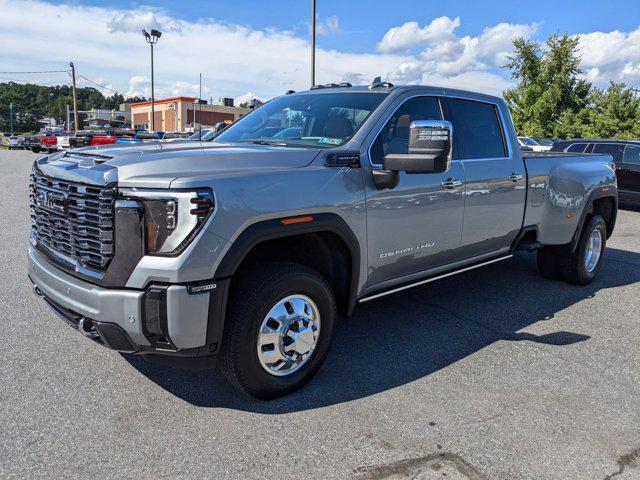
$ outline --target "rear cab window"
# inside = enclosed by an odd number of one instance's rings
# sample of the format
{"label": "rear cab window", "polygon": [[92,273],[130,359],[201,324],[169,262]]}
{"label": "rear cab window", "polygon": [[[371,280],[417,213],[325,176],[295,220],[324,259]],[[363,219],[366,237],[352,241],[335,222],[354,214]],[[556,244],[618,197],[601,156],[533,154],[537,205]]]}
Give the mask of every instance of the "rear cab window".
{"label": "rear cab window", "polygon": [[453,135],[457,150],[457,159],[463,160],[468,159],[491,159],[508,157],[508,151],[503,130],[495,104],[463,99],[447,98],[448,111],[453,125]]}

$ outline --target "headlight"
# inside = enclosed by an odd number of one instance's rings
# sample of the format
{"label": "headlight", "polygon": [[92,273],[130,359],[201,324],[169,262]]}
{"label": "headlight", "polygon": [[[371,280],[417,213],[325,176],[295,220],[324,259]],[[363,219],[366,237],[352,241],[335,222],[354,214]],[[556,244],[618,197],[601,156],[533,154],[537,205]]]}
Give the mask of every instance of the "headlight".
{"label": "headlight", "polygon": [[144,215],[146,254],[155,255],[175,255],[180,253],[195,237],[214,210],[214,199],[212,191],[208,189],[199,189],[191,191],[175,190],[151,190],[135,189],[123,189],[119,191],[121,198],[141,201],[144,206]]}

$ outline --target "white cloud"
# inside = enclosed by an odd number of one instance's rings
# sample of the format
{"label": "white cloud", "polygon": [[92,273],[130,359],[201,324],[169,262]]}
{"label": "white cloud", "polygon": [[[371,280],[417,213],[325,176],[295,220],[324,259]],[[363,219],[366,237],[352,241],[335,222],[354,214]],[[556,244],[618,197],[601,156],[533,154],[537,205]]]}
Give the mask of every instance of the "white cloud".
{"label": "white cloud", "polygon": [[139,96],[150,97],[150,77],[143,75],[138,75],[130,78],[128,82],[128,89],[124,96]]}
{"label": "white cloud", "polygon": [[326,18],[326,20],[317,22],[316,25],[316,33],[319,35],[328,35],[335,34],[339,32],[339,17],[334,15]]}
{"label": "white cloud", "polygon": [[[165,12],[151,7],[123,10],[63,3],[55,5],[42,0],[0,0],[0,45],[12,45],[2,53],[4,70],[32,70],[34,65],[44,69],[66,69],[69,61],[73,60],[79,73],[110,88],[133,95],[150,96],[149,65],[149,48],[140,34],[140,28],[159,28],[164,33],[155,49],[155,97],[179,95],[198,96],[198,73],[203,73],[203,97],[245,97],[248,92],[265,100],[290,89],[301,90],[309,87],[309,42],[306,34],[272,29],[259,30],[209,19],[193,21],[179,20]],[[367,84],[377,75],[396,83],[428,83],[453,86],[498,94],[511,84],[507,72],[501,69],[512,50],[512,40],[517,36],[534,37],[537,24],[514,24],[502,23],[486,28],[476,36],[455,34],[463,21],[459,18],[438,17],[421,26],[415,21],[391,29],[382,36],[377,52],[366,54],[317,48],[317,83],[348,81],[354,84]],[[585,74],[599,84],[612,80],[640,84],[640,28],[632,32],[593,32],[581,36]],[[329,16],[321,22],[326,31],[339,32],[339,18]]]}
{"label": "white cloud", "polygon": [[579,35],[580,44],[581,64],[587,79],[600,87],[604,86],[611,80],[620,81],[634,85],[640,85],[640,26],[633,31],[628,33],[615,30],[611,32],[595,32]]}
{"label": "white cloud", "polygon": [[265,99],[260,97],[253,92],[248,92],[235,98],[234,99],[234,104],[235,106],[239,106],[243,103],[247,103],[254,99],[260,100],[261,101],[265,101]]}
{"label": "white cloud", "polygon": [[423,49],[420,53],[403,62],[394,73],[394,77],[408,81],[420,80],[424,71],[444,77],[457,76],[468,71],[481,71],[504,66],[508,56],[513,50],[513,40],[518,37],[530,38],[538,28],[536,24],[527,25],[502,23],[484,29],[481,35],[475,37],[469,36],[459,37],[455,35],[455,31],[460,24],[460,18],[439,17],[423,28],[414,22],[407,23],[397,29],[388,30],[378,48],[383,51],[403,51],[407,53],[417,48]]}
{"label": "white cloud", "polygon": [[420,29],[418,22],[408,22],[399,27],[391,28],[384,36],[382,40],[378,45],[378,50],[384,53],[407,53],[414,47],[426,42],[432,43],[448,41],[454,37],[454,31],[460,26],[461,22],[459,17],[453,19],[443,16],[434,19],[431,23]]}
{"label": "white cloud", "polygon": [[117,13],[107,22],[107,28],[112,33],[118,32],[133,33],[139,34],[143,28],[148,30],[155,29],[162,31],[163,33],[181,31],[181,23],[171,20],[166,14],[162,14],[160,21],[157,16],[152,12],[138,11],[133,12]]}

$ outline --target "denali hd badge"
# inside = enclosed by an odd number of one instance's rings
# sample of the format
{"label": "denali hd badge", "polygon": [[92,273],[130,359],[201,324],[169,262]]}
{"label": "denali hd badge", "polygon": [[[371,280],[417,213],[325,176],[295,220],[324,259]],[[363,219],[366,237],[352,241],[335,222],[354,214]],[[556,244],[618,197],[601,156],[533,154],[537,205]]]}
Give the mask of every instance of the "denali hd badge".
{"label": "denali hd badge", "polygon": [[434,247],[436,242],[427,243],[421,244],[415,247],[408,247],[397,250],[381,253],[379,256],[380,259],[382,259],[394,256],[406,254],[412,252]]}

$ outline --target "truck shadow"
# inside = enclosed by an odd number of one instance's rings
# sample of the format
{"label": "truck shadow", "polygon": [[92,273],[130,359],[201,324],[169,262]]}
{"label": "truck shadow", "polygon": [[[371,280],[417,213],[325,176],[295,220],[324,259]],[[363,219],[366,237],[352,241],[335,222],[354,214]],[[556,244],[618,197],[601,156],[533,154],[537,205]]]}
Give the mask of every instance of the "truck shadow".
{"label": "truck shadow", "polygon": [[196,406],[230,408],[267,414],[283,413],[317,408],[366,397],[413,381],[438,371],[498,341],[533,342],[556,348],[590,340],[589,332],[579,333],[561,330],[541,335],[536,335],[519,331],[538,322],[552,319],[556,313],[578,302],[594,296],[601,290],[640,282],[640,253],[608,248],[606,254],[607,260],[598,278],[591,286],[581,287],[543,279],[536,274],[535,255],[523,253],[511,260],[361,305],[353,317],[339,322],[331,351],[322,369],[306,387],[290,396],[269,402],[257,401],[237,391],[215,370],[192,371],[156,365],[136,356],[124,356],[130,364],[151,380],[178,397]]}

